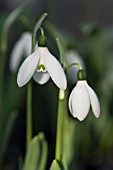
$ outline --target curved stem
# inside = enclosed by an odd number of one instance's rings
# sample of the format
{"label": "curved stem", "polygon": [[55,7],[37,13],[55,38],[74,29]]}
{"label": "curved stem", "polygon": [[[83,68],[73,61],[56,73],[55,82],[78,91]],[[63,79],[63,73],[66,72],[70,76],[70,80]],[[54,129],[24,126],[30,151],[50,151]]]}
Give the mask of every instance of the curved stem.
{"label": "curved stem", "polygon": [[41,35],[44,35],[44,31],[42,27],[40,27]]}
{"label": "curved stem", "polygon": [[[26,130],[26,149],[28,149],[29,144],[32,138],[32,85],[30,81],[27,86],[27,115]],[[47,15],[45,12],[44,14],[42,14],[34,27],[32,34],[32,47],[31,52],[33,53],[35,51],[36,37],[37,32],[41,25],[43,21]]]}
{"label": "curved stem", "polygon": [[41,15],[38,21],[37,21],[35,26],[34,27],[32,35],[32,53],[34,51],[35,47],[36,39],[36,35],[38,30],[41,26],[41,25],[45,18],[45,17],[49,14],[45,13]]}
{"label": "curved stem", "polygon": [[32,138],[32,86],[30,81],[27,86],[27,115],[26,130],[26,149],[27,149]]}
{"label": "curved stem", "polygon": [[79,69],[82,69],[82,67],[80,63],[73,63],[71,64],[66,67],[66,71],[71,68],[71,67],[76,65],[77,67],[78,65]]}
{"label": "curved stem", "polygon": [[56,144],[55,159],[57,160],[61,160],[62,158],[62,144],[63,130],[63,115],[64,101],[64,93],[63,95],[64,91],[60,89],[59,92],[59,99],[58,110],[57,125],[57,129],[56,140]]}

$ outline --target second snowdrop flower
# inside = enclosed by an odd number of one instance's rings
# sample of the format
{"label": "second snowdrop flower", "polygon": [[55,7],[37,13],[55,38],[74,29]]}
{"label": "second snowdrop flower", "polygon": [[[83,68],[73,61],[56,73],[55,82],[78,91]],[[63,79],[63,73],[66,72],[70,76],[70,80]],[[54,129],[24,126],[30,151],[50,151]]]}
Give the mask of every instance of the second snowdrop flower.
{"label": "second snowdrop flower", "polygon": [[100,106],[98,98],[96,94],[91,87],[87,84],[86,75],[85,71],[81,69],[78,72],[77,77],[78,75],[78,80],[77,84],[74,89],[73,89],[69,98],[69,109],[74,118],[76,118],[80,120],[81,121],[83,121],[86,117],[89,111],[90,105],[91,104],[93,112],[95,116],[96,117],[98,118],[100,114]]}
{"label": "second snowdrop flower", "polygon": [[32,34],[30,32],[26,32],[22,34],[20,38],[15,44],[12,50],[11,54],[10,63],[10,67],[11,71],[15,72],[17,69],[20,63],[20,60],[21,62],[23,56],[25,56],[25,57],[29,55],[31,52],[31,46]]}
{"label": "second snowdrop flower", "polygon": [[19,87],[20,87],[24,86],[33,76],[33,78],[37,83],[42,84],[44,84],[49,80],[50,76],[53,81],[58,87],[59,88],[65,90],[67,86],[67,83],[65,74],[63,69],[58,61],[49,51],[47,47],[47,39],[45,35],[41,35],[39,38],[38,43],[39,47],[35,50],[35,52],[28,56],[26,59],[22,64],[19,70],[17,78],[17,83]]}

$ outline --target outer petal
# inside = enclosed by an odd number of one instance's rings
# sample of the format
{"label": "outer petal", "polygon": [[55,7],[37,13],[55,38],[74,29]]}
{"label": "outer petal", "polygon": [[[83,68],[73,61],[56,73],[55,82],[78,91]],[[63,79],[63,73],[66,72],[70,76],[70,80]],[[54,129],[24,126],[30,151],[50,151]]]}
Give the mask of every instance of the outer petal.
{"label": "outer petal", "polygon": [[74,89],[72,99],[72,104],[73,114],[81,121],[83,121],[87,115],[89,111],[90,106],[90,102],[89,95],[86,88],[86,81],[78,81],[76,87]]}
{"label": "outer petal", "polygon": [[72,101],[74,92],[74,90],[76,87],[72,90],[72,91],[69,98],[69,109],[74,118],[76,118],[76,116],[73,111],[72,105]]}
{"label": "outer petal", "polygon": [[35,71],[34,76],[33,74],[33,78],[38,84],[42,84],[41,85],[46,83],[49,79],[50,77],[48,73],[49,72],[41,72]]}
{"label": "outer petal", "polygon": [[27,33],[22,34],[21,38],[17,41],[12,50],[10,61],[10,67],[11,71],[16,71],[17,67],[18,67],[23,55],[25,54],[27,56],[30,54],[31,50],[31,37],[32,37],[30,33],[29,32],[25,32]]}
{"label": "outer petal", "polygon": [[37,67],[39,59],[39,51],[37,47],[37,50],[29,56],[26,58],[26,59],[22,64],[19,70],[17,78],[17,83],[19,87],[22,87],[24,85],[30,80],[34,73]]}
{"label": "outer petal", "polygon": [[86,86],[89,94],[90,99],[93,112],[96,118],[97,117],[98,118],[100,114],[100,106],[98,98],[96,94],[91,87],[87,84]]}
{"label": "outer petal", "polygon": [[57,59],[49,52],[47,48],[46,47],[45,60],[45,64],[46,68],[50,75],[54,83],[61,89],[65,90],[67,86],[67,82],[65,74],[63,69]]}

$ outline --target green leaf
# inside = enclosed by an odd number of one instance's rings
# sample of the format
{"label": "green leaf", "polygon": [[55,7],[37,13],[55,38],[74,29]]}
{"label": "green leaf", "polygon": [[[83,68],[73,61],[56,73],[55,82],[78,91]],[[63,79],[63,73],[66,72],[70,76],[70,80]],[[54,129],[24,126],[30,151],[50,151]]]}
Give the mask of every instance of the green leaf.
{"label": "green leaf", "polygon": [[32,37],[32,51],[34,51],[36,40],[36,35],[39,28],[41,27],[42,23],[47,15],[49,14],[45,13],[43,14],[42,14],[36,23],[33,30]]}
{"label": "green leaf", "polygon": [[[1,63],[0,72],[0,123],[2,120],[1,118],[3,113],[2,110],[3,104],[1,103],[3,103],[2,99],[4,95],[3,93],[4,91],[4,75],[6,60],[6,54],[8,43],[8,37],[10,29],[10,27],[11,27],[13,23],[17,18],[23,10],[25,6],[23,5],[21,6],[20,6],[13,11],[7,18],[4,24],[2,29],[1,34],[0,45],[1,43],[0,50],[0,65]],[[1,122],[0,124],[1,126]]]}
{"label": "green leaf", "polygon": [[56,38],[57,45],[60,53],[60,58],[62,65],[63,63],[64,68],[66,68],[67,64],[66,63],[65,52],[62,44],[59,38]]}
{"label": "green leaf", "polygon": [[13,126],[16,118],[18,114],[17,111],[13,111],[10,115],[7,121],[6,126],[4,126],[4,128],[2,130],[2,138],[0,138],[0,164],[2,162],[3,156],[7,147],[9,137]]}
{"label": "green leaf", "polygon": [[53,160],[52,164],[50,168],[50,170],[62,170],[58,162],[56,161],[58,160]]}
{"label": "green leaf", "polygon": [[27,151],[23,167],[23,170],[36,170],[37,164],[39,160],[40,154],[40,144],[39,137],[37,136],[35,136],[31,141],[29,145],[29,147]]}
{"label": "green leaf", "polygon": [[1,50],[2,52],[6,51],[7,47],[7,41],[10,28],[14,22],[21,13],[25,7],[25,5],[22,5],[20,6],[13,11],[8,17],[5,22],[2,30],[1,43]]}
{"label": "green leaf", "polygon": [[[16,107],[17,109],[22,102],[22,100],[20,99],[24,98],[25,94],[25,90],[27,89],[23,88],[21,89],[17,86],[16,79],[16,75],[10,74],[9,74],[6,82],[4,86],[4,96],[2,98],[2,106],[1,121],[0,127],[3,128],[6,126],[7,122],[8,118],[9,120],[10,113],[13,109],[14,111]],[[15,95],[12,95],[12,90],[11,90],[12,88]]]}
{"label": "green leaf", "polygon": [[45,170],[46,166],[47,158],[48,149],[46,140],[45,139],[44,135],[41,131],[37,136],[34,137],[29,145],[28,150],[26,154],[25,161],[24,160],[23,170]]}
{"label": "green leaf", "polygon": [[48,148],[47,143],[45,139],[44,135],[41,131],[39,134],[39,138],[41,143],[41,155],[38,167],[36,168],[39,170],[45,170],[46,165],[47,161]]}
{"label": "green leaf", "polygon": [[63,165],[65,164],[60,161],[54,160],[53,160],[52,164],[50,168],[50,170],[67,170],[66,165]]}

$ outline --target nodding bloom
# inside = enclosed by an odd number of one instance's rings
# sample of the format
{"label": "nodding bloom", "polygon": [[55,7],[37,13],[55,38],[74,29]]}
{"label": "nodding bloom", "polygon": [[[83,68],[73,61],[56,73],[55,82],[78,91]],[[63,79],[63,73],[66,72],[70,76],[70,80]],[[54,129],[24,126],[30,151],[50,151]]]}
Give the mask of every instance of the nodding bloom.
{"label": "nodding bloom", "polygon": [[87,83],[86,79],[86,75],[84,71],[84,70],[80,69],[82,70],[79,70],[77,76],[78,74],[78,81],[76,85],[72,91],[70,96],[69,99],[69,109],[73,117],[79,119],[81,121],[83,121],[86,117],[88,114],[90,107],[90,103],[94,114],[96,118],[98,118],[100,114],[100,106],[98,98],[96,94],[93,90]]}
{"label": "nodding bloom", "polygon": [[31,51],[31,44],[32,36],[30,32],[26,32],[22,34],[20,38],[15,44],[12,50],[10,60],[10,70],[14,72],[16,71],[21,61],[23,56],[25,57],[29,55],[30,55]]}
{"label": "nodding bloom", "polygon": [[67,86],[67,83],[65,74],[63,69],[58,61],[49,51],[47,47],[47,39],[45,35],[41,35],[39,38],[38,43],[39,47],[37,47],[37,48],[32,54],[28,56],[22,64],[19,70],[17,78],[17,83],[19,87],[20,87],[24,86],[33,76],[33,78],[38,84],[44,84],[51,78],[53,81],[58,87],[59,88],[65,90]]}
{"label": "nodding bloom", "polygon": [[[85,65],[83,60],[80,55],[79,55],[77,51],[73,50],[67,50],[66,53],[66,59],[67,65],[74,63],[80,63],[83,69],[85,69]],[[74,66],[70,68],[67,72],[67,77],[70,83],[74,84],[77,80],[77,71],[80,69],[78,67]]]}

